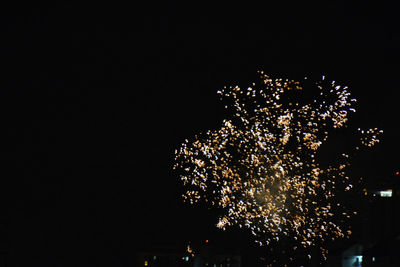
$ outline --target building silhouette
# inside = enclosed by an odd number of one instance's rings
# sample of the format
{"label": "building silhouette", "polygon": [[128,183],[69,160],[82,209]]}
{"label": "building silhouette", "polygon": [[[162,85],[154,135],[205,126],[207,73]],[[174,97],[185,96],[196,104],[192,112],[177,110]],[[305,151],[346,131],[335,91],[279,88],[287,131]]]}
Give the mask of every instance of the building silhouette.
{"label": "building silhouette", "polygon": [[239,252],[212,246],[206,242],[204,242],[193,251],[191,250],[190,246],[183,247],[171,246],[155,247],[141,250],[136,255],[136,266],[161,267],[241,267],[241,256]]}
{"label": "building silhouette", "polygon": [[400,177],[398,171],[396,174],[388,177],[384,177],[375,180],[376,182],[364,189],[364,196],[361,200],[361,208],[360,235],[357,241],[344,249],[342,249],[340,254],[329,258],[326,266],[338,266],[339,262],[342,267],[367,266],[400,266]]}

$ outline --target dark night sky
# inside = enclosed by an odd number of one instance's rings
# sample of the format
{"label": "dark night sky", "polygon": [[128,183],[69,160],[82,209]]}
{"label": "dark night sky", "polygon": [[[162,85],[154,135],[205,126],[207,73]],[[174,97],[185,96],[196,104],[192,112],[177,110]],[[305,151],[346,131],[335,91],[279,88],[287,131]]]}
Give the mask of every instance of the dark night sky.
{"label": "dark night sky", "polygon": [[[113,266],[129,261],[133,251],[144,244],[185,241],[190,238],[214,238],[213,215],[205,209],[188,208],[180,202],[180,180],[172,172],[174,150],[185,139],[200,131],[216,128],[222,120],[222,109],[218,102],[216,91],[226,85],[247,85],[257,77],[256,70],[262,70],[278,77],[296,78],[325,75],[349,87],[354,97],[359,100],[356,122],[365,127],[376,126],[384,129],[385,135],[373,154],[364,155],[357,163],[359,173],[378,179],[398,168],[398,81],[400,46],[397,16],[392,2],[380,1],[378,5],[354,4],[321,4],[317,1],[306,5],[259,6],[255,4],[242,6],[229,3],[223,6],[153,2],[143,7],[117,5],[75,6],[69,5],[5,7],[1,26],[3,75],[0,93],[3,174],[1,178],[0,214],[7,222],[10,266],[64,266],[88,266],[111,262]],[[238,242],[237,237],[231,237],[231,242]]]}

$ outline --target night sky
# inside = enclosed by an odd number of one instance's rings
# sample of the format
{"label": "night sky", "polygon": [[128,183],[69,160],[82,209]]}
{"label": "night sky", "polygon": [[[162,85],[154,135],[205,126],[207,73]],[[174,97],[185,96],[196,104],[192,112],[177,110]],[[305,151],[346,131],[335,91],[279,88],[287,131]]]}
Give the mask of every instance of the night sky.
{"label": "night sky", "polygon": [[[358,99],[357,112],[350,124],[354,123],[364,127],[378,127],[384,130],[381,143],[370,153],[360,156],[355,165],[355,173],[372,180],[389,175],[399,168],[399,101],[397,97],[399,85],[400,37],[394,4],[386,0],[371,5],[361,2],[352,4],[339,2],[321,5],[318,0],[308,4],[259,5],[255,4],[237,5],[230,3],[218,6],[198,2],[178,3],[149,3],[145,6],[109,4],[81,5],[62,4],[46,6],[16,6],[3,8],[1,54],[3,68],[0,91],[1,125],[1,151],[0,218],[7,222],[9,266],[97,266],[101,264],[121,265],[132,260],[133,252],[142,247],[158,244],[181,244],[189,240],[218,239],[235,244],[243,243],[243,233],[219,234],[215,227],[215,214],[203,207],[189,207],[181,202],[182,188],[178,177],[172,170],[174,151],[184,139],[202,131],[218,128],[223,118],[223,107],[215,93],[225,85],[247,86],[258,77],[256,71],[261,69],[277,78],[327,77],[349,87],[353,97]],[[337,144],[344,144],[349,137],[339,132]]]}

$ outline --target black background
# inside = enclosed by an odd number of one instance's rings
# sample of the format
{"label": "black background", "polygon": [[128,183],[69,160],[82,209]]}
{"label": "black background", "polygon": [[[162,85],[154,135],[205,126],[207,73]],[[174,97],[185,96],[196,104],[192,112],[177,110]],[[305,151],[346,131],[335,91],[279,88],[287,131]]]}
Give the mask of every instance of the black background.
{"label": "black background", "polygon": [[[382,141],[371,153],[360,156],[355,165],[357,175],[375,179],[392,174],[398,167],[398,81],[400,40],[397,17],[393,3],[385,0],[369,5],[361,1],[326,3],[312,1],[308,3],[254,4],[239,5],[231,3],[207,4],[200,2],[150,2],[144,6],[112,3],[91,5],[53,4],[47,6],[23,5],[3,8],[1,52],[3,67],[0,91],[2,165],[0,214],[7,223],[8,262],[10,266],[97,266],[104,263],[116,266],[130,262],[134,251],[144,246],[217,238],[214,214],[206,209],[189,207],[181,203],[180,181],[172,171],[174,151],[184,139],[202,131],[217,128],[224,116],[216,92],[225,85],[248,85],[257,78],[256,70],[263,70],[275,77],[300,78],[304,76],[317,77],[324,75],[340,84],[347,85],[358,102],[354,123],[366,127],[377,126],[385,131]],[[221,242],[243,245],[243,234],[220,235]],[[349,137],[339,134],[339,144]]]}

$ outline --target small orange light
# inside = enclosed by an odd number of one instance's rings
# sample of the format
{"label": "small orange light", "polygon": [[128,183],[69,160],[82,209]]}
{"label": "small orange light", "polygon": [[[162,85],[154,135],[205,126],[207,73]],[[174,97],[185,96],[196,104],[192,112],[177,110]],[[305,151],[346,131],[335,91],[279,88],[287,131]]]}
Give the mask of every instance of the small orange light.
{"label": "small orange light", "polygon": [[399,175],[400,173],[398,170],[396,173],[396,175]]}
{"label": "small orange light", "polygon": [[208,241],[210,240],[205,240],[206,243],[210,242]]}

